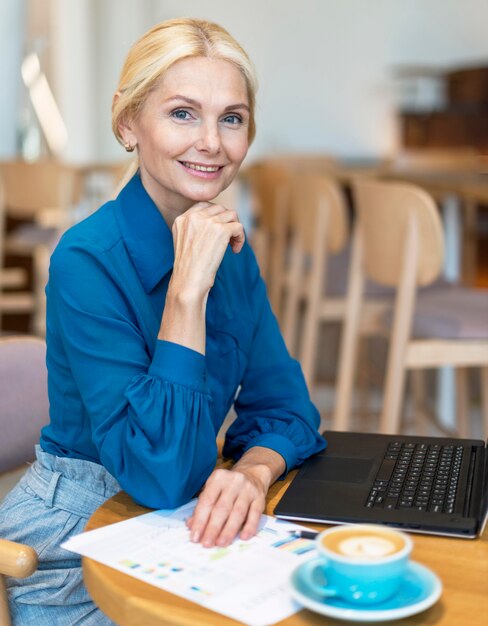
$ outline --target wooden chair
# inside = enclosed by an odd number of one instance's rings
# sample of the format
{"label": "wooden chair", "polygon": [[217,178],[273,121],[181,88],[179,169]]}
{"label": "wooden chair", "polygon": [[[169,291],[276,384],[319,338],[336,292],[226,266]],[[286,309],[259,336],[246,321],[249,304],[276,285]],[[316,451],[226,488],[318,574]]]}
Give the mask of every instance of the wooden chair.
{"label": "wooden chair", "polygon": [[18,226],[13,228],[5,237],[5,252],[8,254],[32,257],[34,277],[34,310],[32,329],[35,334],[43,335],[45,323],[45,302],[44,289],[47,279],[49,257],[61,234],[74,220],[73,207],[80,198],[81,190],[80,179],[75,169],[54,161],[46,160],[37,162],[9,161],[0,162],[0,177],[4,184],[6,215],[13,221],[18,221]]}
{"label": "wooden chair", "polygon": [[33,574],[38,565],[38,556],[35,550],[31,547],[24,544],[9,541],[5,539],[0,539],[0,624],[3,626],[11,626],[10,613],[4,576],[19,578],[25,578]]}
{"label": "wooden chair", "polygon": [[[333,175],[296,175],[291,178],[288,204],[282,209],[284,228],[290,234],[281,287],[284,294],[281,321],[284,338],[292,354],[300,361],[310,392],[315,391],[319,376],[319,369],[329,362],[334,366],[335,354],[328,353],[326,359],[320,359],[318,353],[320,342],[325,337],[332,340],[335,348],[332,331],[340,328],[345,317],[348,268],[351,255],[349,209],[343,188]],[[364,321],[374,319],[391,305],[393,291],[367,280],[365,291]],[[360,404],[362,411],[366,412],[368,401],[367,385],[369,368],[363,367]],[[332,333],[322,335],[328,325]],[[299,328],[301,318],[301,333]]]}
{"label": "wooden chair", "polygon": [[5,196],[3,187],[0,180],[0,330],[1,328],[2,314],[28,314],[32,313],[34,306],[34,299],[30,291],[26,290],[27,274],[23,268],[11,267],[8,268],[4,267],[4,242],[6,226],[5,213]]}
{"label": "wooden chair", "polygon": [[[300,167],[289,168],[290,161],[275,158],[255,164],[247,173],[258,202],[267,208],[258,212],[258,229],[264,233],[262,240],[266,246],[267,260],[265,277],[273,309],[281,326],[286,343],[292,355],[300,360],[310,392],[315,390],[319,369],[335,368],[335,352],[321,361],[317,353],[320,340],[325,336],[322,331],[328,324],[331,330],[328,336],[334,341],[332,327],[342,323],[346,308],[347,269],[350,255],[347,245],[349,241],[348,207],[342,186],[332,173],[334,169],[332,162],[316,164],[318,169],[328,170],[330,174],[304,174]],[[368,302],[365,313],[370,316],[383,309],[392,296],[387,290],[367,282]],[[365,408],[367,395],[363,384],[361,406]],[[301,319],[302,332],[298,331]]]}
{"label": "wooden chair", "polygon": [[257,258],[262,275],[266,283],[271,306],[279,321],[281,317],[281,292],[282,278],[287,240],[284,217],[288,209],[290,189],[290,176],[286,169],[280,164],[273,161],[264,160],[247,168],[244,173],[244,178],[248,186],[253,220],[251,243]]}
{"label": "wooden chair", "polygon": [[[343,249],[349,237],[349,229],[347,213],[341,189],[333,179],[325,176],[309,174],[296,174],[290,181],[290,190],[287,210],[282,219],[286,231],[290,233],[287,261],[282,273],[283,308],[282,323],[283,336],[291,352],[300,360],[305,378],[311,391],[316,380],[317,360],[317,349],[321,322],[341,320],[342,310],[337,305],[337,298],[327,298],[328,264],[330,257]],[[302,332],[299,332],[298,325],[301,310],[303,311]]]}
{"label": "wooden chair", "polygon": [[[390,338],[382,411],[379,426],[381,432],[399,433],[400,428],[400,416],[407,372],[450,365],[457,368],[460,388],[466,390],[465,367],[480,367],[482,375],[483,408],[485,427],[488,432],[488,293],[453,287],[432,290],[425,296],[417,294],[417,288],[432,284],[441,271],[443,260],[443,233],[440,219],[433,199],[423,189],[407,184],[366,180],[356,182],[354,189],[358,216],[353,258],[350,273],[346,319],[341,344],[334,429],[347,430],[349,426],[350,406],[355,368],[355,352],[361,329],[361,315],[365,277],[370,277],[378,283],[396,288],[396,297],[393,311],[389,317],[383,313],[377,320],[377,332],[388,333]],[[467,412],[464,406],[459,408],[459,430],[462,435],[468,434]],[[452,311],[452,318],[449,324],[438,323]],[[467,399],[466,391],[460,391],[460,400]],[[425,324],[425,311],[429,324]]]}
{"label": "wooden chair", "polygon": [[291,181],[293,177],[305,174],[322,174],[333,171],[336,166],[336,161],[327,155],[308,153],[291,153],[267,157],[254,163],[245,170],[243,176],[249,187],[254,224],[251,241],[267,286],[271,305],[279,321],[282,322],[282,291],[287,251],[290,241],[290,233],[285,224],[291,198]]}

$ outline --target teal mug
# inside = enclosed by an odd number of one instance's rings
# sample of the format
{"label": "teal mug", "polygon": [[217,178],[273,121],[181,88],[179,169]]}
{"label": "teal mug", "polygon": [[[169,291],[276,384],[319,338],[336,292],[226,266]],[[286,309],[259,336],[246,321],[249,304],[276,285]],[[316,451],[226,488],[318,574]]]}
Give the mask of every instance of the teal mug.
{"label": "teal mug", "polygon": [[365,605],[384,602],[396,593],[403,581],[412,547],[412,540],[405,534],[387,527],[368,525],[351,525],[331,528],[318,535],[316,541],[319,557],[308,562],[301,567],[301,576],[304,586],[322,599],[338,597],[351,603]]}

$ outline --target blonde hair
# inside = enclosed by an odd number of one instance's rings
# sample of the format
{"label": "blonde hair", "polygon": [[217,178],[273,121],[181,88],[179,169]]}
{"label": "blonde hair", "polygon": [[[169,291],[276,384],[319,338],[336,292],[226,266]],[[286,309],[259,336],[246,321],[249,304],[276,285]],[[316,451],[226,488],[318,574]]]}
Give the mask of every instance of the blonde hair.
{"label": "blonde hair", "polygon": [[131,47],[122,70],[117,91],[119,96],[114,102],[112,110],[112,129],[119,143],[125,144],[118,128],[123,119],[136,117],[151,90],[173,64],[182,59],[194,57],[206,57],[224,60],[230,62],[241,72],[246,84],[250,111],[248,137],[250,144],[255,137],[255,94],[257,86],[253,65],[243,49],[227,31],[217,24],[198,19],[180,18],[165,21],[155,26],[144,35]]}

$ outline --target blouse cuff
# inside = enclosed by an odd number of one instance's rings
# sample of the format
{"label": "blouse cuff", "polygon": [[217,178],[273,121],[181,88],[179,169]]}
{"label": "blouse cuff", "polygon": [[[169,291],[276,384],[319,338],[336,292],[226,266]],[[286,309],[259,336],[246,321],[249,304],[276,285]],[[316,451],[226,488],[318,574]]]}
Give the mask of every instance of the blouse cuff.
{"label": "blouse cuff", "polygon": [[285,461],[286,465],[285,471],[279,479],[283,479],[289,471],[293,469],[297,463],[298,459],[297,447],[287,438],[282,435],[271,433],[265,433],[257,436],[250,441],[246,446],[244,452],[255,446],[262,446],[273,450],[281,455]]}
{"label": "blouse cuff", "polygon": [[175,343],[163,340],[158,340],[152,361],[147,374],[187,387],[191,387],[203,393],[208,393],[206,381],[206,360],[205,356],[194,350]]}

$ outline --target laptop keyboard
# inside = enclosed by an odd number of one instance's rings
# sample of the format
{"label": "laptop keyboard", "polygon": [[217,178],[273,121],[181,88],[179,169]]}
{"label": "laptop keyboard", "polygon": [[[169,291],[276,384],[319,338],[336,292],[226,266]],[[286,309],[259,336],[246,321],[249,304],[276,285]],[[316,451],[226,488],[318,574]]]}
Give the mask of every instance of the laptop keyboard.
{"label": "laptop keyboard", "polygon": [[385,509],[399,509],[406,508],[437,513],[453,513],[464,448],[456,445],[422,444],[393,442],[389,445],[366,502],[366,508],[381,507]]}

